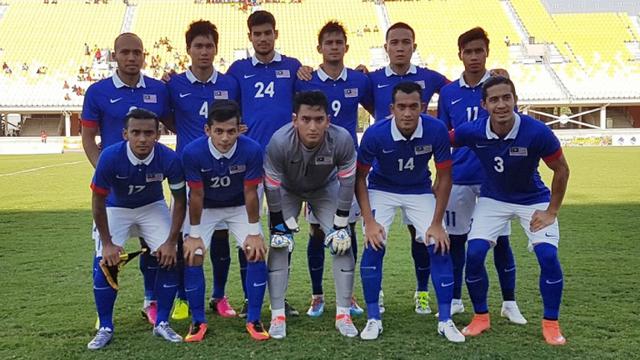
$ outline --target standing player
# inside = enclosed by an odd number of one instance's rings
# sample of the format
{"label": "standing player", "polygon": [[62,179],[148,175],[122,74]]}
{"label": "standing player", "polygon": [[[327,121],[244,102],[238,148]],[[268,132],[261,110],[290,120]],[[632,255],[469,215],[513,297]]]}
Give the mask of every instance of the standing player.
{"label": "standing player", "polygon": [[[187,71],[179,75],[173,76],[167,84],[177,138],[176,152],[180,155],[186,146],[194,140],[204,135],[204,129],[209,113],[209,109],[215,101],[231,99],[238,101],[240,93],[238,84],[234,77],[220,73],[212,65],[217,52],[219,35],[215,25],[207,21],[201,20],[191,23],[185,35],[187,51],[191,59],[191,65]],[[225,294],[225,290],[230,264],[230,249],[227,229],[215,229],[211,243],[210,257],[212,262],[213,278],[213,290],[209,305],[220,315],[224,317],[232,317],[237,314],[230,305]],[[175,318],[188,318],[188,308],[184,302],[178,300],[174,309]],[[243,252],[240,248],[238,252],[239,261],[246,270],[246,260]],[[245,277],[241,275],[245,297],[245,305],[247,297],[244,281]]]}
{"label": "standing player", "polygon": [[[566,340],[561,334],[558,319],[563,287],[563,273],[557,255],[559,236],[557,217],[568,183],[569,169],[558,140],[545,124],[528,116],[517,114],[513,110],[517,100],[515,88],[512,81],[504,77],[493,77],[485,81],[482,91],[482,105],[488,113],[489,117],[459,125],[452,133],[452,142],[458,146],[467,146],[473,150],[484,169],[486,177],[482,185],[480,197],[473,214],[473,222],[469,237],[466,261],[466,281],[475,314],[472,321],[462,332],[468,336],[476,336],[491,328],[487,302],[488,278],[484,263],[488,251],[495,243],[508,222],[514,217],[518,218],[528,238],[530,248],[536,254],[540,267],[539,285],[544,307],[544,317],[542,321],[543,334],[546,342],[552,345],[563,345]],[[552,192],[544,185],[537,170],[541,158],[553,172]]]}
{"label": "standing player", "polygon": [[[344,67],[344,57],[349,48],[345,29],[341,24],[335,21],[328,21],[319,32],[317,51],[323,55],[323,61],[318,70],[312,72],[310,81],[296,80],[296,91],[320,90],[328,97],[331,123],[344,128],[351,134],[354,144],[357,144],[358,107],[360,103],[366,108],[371,109],[371,94],[370,83],[366,74]],[[307,248],[308,264],[312,285],[312,298],[311,305],[307,312],[309,316],[316,317],[321,315],[324,310],[324,300],[322,282],[324,267],[324,241],[325,235],[321,230],[317,220],[310,210],[307,217],[310,224],[309,244]],[[355,225],[360,211],[354,198],[349,217],[349,223],[352,239],[352,250],[357,259],[357,243]],[[351,306],[351,315],[359,315],[364,312],[353,299]]]}
{"label": "standing player", "polygon": [[[144,63],[144,50],[142,42],[138,36],[132,33],[123,33],[116,38],[114,44],[114,56],[117,63],[117,69],[112,76],[91,85],[87,90],[85,97],[81,116],[82,120],[82,142],[85,153],[91,164],[95,167],[97,163],[101,148],[105,148],[122,140],[125,116],[132,108],[143,108],[153,111],[162,119],[168,114],[168,100],[165,85],[161,82],[143,75],[141,69]],[[153,291],[158,265],[156,259],[147,252],[140,257],[140,266],[144,281],[145,296],[142,313],[152,325],[156,323],[157,305]],[[100,148],[95,139],[99,133],[101,140]]]}
{"label": "standing player", "polygon": [[[439,315],[438,332],[452,342],[464,342],[465,338],[457,329],[451,318],[449,309],[452,297],[453,276],[451,260],[449,254],[449,240],[443,225],[443,218],[451,186],[451,157],[447,129],[436,119],[419,113],[424,105],[421,101],[421,86],[412,82],[403,82],[393,87],[392,98],[392,118],[379,121],[366,130],[358,154],[356,192],[363,215],[365,238],[365,246],[361,262],[361,275],[365,299],[367,304],[368,321],[360,337],[366,340],[376,339],[383,330],[378,300],[382,280],[383,258],[386,252],[387,236],[397,208],[401,208],[411,223],[415,224],[417,233],[416,241],[427,249],[432,265],[431,274],[439,305]],[[432,190],[428,163],[432,156],[435,161],[437,189]]]}
{"label": "standing player", "polygon": [[185,148],[183,154],[183,163],[190,190],[189,199],[189,226],[184,232],[189,235],[184,242],[184,255],[187,262],[185,269],[185,288],[192,314],[193,321],[188,334],[185,338],[185,342],[198,342],[203,340],[207,330],[207,324],[204,308],[205,280],[203,269],[203,256],[210,243],[215,227],[221,223],[225,224],[236,239],[238,247],[244,250],[248,259],[247,270],[246,287],[248,294],[248,310],[246,326],[248,332],[255,340],[265,340],[269,338],[260,321],[260,313],[267,281],[267,268],[264,260],[266,250],[261,233],[257,187],[263,176],[262,160],[263,154],[261,147],[254,141],[240,134],[240,109],[235,101],[221,100],[214,103],[209,114],[205,130],[208,136],[196,139]]}
{"label": "standing player", "polygon": [[[461,125],[487,116],[486,111],[480,105],[482,98],[482,86],[491,74],[486,68],[486,62],[489,52],[489,38],[482,28],[476,27],[460,35],[458,39],[459,57],[465,68],[460,78],[444,87],[441,92],[438,105],[438,118],[445,122],[449,129],[454,129]],[[480,163],[470,148],[453,148],[453,185],[445,217],[447,228],[451,241],[451,251],[454,273],[454,292],[451,310],[452,314],[461,313],[464,309],[461,298],[463,273],[465,257],[465,245],[472,220],[471,216],[480,192],[480,186],[484,177],[484,172]],[[503,301],[501,314],[516,324],[526,324],[526,320],[521,314],[515,300],[516,271],[514,258],[509,244],[510,224],[508,224],[497,239],[494,251],[494,261],[502,291]]]}
{"label": "standing player", "polygon": [[[93,281],[95,301],[100,323],[98,332],[87,348],[93,350],[101,349],[111,341],[113,334],[113,312],[117,291],[110,286],[99,266],[102,260],[108,267],[117,265],[126,240],[134,233],[143,236],[153,256],[160,260],[154,292],[158,298],[158,312],[153,334],[172,342],[179,342],[183,339],[170,328],[168,318],[179,281],[176,266],[176,250],[180,229],[184,220],[186,203],[184,178],[179,158],[172,150],[157,142],[159,138],[159,121],[155,113],[139,108],[131,111],[126,115],[124,136],[127,141],[122,141],[106,148],[100,156],[92,182],[92,208],[95,225],[96,255],[94,260]],[[171,215],[164,199],[162,181],[166,178],[174,198],[174,205]]]}
{"label": "standing player", "polygon": [[268,145],[265,160],[265,181],[267,201],[269,207],[271,231],[271,247],[268,260],[269,268],[269,291],[271,299],[272,318],[269,333],[273,338],[280,339],[286,337],[286,322],[284,298],[288,283],[288,254],[293,246],[292,230],[297,228],[296,221],[303,201],[308,201],[326,236],[325,244],[332,252],[337,305],[335,326],[343,336],[354,337],[359,333],[351,321],[350,308],[352,298],[355,261],[351,249],[351,241],[348,231],[348,219],[352,201],[355,176],[355,148],[350,134],[343,128],[330,124],[327,112],[328,104],[326,96],[320,91],[296,93],[292,124],[287,124],[275,133]]}
{"label": "standing player", "polygon": [[[406,23],[398,22],[389,27],[386,33],[386,41],[384,47],[389,59],[389,65],[368,74],[371,80],[375,109],[374,116],[377,121],[390,116],[390,105],[392,101],[392,91],[398,83],[408,81],[415,82],[421,86],[421,102],[426,105],[422,110],[426,113],[427,107],[434,93],[439,93],[440,89],[450,81],[445,76],[435,71],[422,67],[417,66],[411,63],[411,57],[417,47],[414,30]],[[428,314],[432,312],[429,306],[428,280],[430,269],[429,257],[426,247],[416,241],[416,231],[414,225],[408,223],[407,218],[403,214],[403,222],[407,224],[411,235],[411,250],[414,261],[417,285],[414,297],[416,314]]]}

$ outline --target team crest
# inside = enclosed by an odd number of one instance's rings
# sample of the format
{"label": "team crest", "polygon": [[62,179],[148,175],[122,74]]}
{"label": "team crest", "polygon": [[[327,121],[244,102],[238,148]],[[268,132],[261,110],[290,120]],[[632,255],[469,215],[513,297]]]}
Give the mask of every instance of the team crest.
{"label": "team crest", "polygon": [[160,181],[160,183],[163,179],[164,178],[163,173],[147,173],[146,176],[146,181],[147,183],[152,182],[156,182]]}
{"label": "team crest", "polygon": [[146,103],[157,103],[157,95],[155,94],[144,94],[143,97],[143,102]]}
{"label": "team crest", "polygon": [[432,151],[432,145],[428,144],[430,145],[416,145],[414,149],[415,155],[419,155],[431,153]]}
{"label": "team crest", "polygon": [[333,163],[333,158],[329,156],[316,156],[315,161],[315,165],[332,165]]}
{"label": "team crest", "polygon": [[509,150],[509,156],[520,156],[524,157],[528,156],[528,152],[526,147],[511,147]]}
{"label": "team crest", "polygon": [[290,78],[290,71],[288,70],[276,70],[276,78]]}
{"label": "team crest", "polygon": [[358,88],[350,88],[348,89],[344,89],[344,94],[345,98],[351,98],[358,97]]}
{"label": "team crest", "polygon": [[424,80],[419,80],[414,82],[419,85],[421,85],[419,86],[423,89],[426,87],[425,82]]}
{"label": "team crest", "polygon": [[234,165],[229,167],[229,171],[230,175],[236,174],[237,173],[241,173],[246,171],[246,165]]}
{"label": "team crest", "polygon": [[225,99],[229,99],[228,91],[226,90],[218,90],[214,91],[214,99],[219,100]]}

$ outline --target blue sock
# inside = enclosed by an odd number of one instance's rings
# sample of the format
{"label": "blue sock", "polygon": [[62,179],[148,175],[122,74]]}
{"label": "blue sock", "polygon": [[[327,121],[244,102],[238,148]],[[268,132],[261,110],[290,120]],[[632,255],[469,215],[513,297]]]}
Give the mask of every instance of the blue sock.
{"label": "blue sock", "polygon": [[260,320],[261,310],[267,285],[267,267],[265,261],[261,261],[259,262],[248,262],[247,267],[247,271],[246,286],[248,290],[248,304],[247,323]]}
{"label": "blue sock", "polygon": [[312,295],[318,295],[323,294],[322,278],[323,278],[325,254],[324,239],[314,235],[318,232],[313,231],[309,235],[307,250],[308,267],[311,280],[312,290]]}
{"label": "blue sock", "polygon": [[466,259],[466,282],[469,294],[476,314],[481,314],[488,313],[487,297],[489,282],[486,270],[485,263],[486,256],[491,246],[490,242],[482,239],[470,239],[468,243]]}
{"label": "blue sock", "polygon": [[204,303],[205,289],[205,280],[203,266],[185,266],[184,271],[184,277],[185,289],[191,313],[192,313],[192,321],[195,323],[206,323]]}
{"label": "blue sock", "polygon": [[426,246],[423,243],[415,241],[415,238],[411,238],[411,251],[414,262],[415,271],[417,283],[416,291],[428,291],[428,283],[430,272],[430,264],[429,253]]}
{"label": "blue sock", "polygon": [[247,274],[247,261],[246,256],[242,248],[238,248],[238,257],[240,272],[241,282],[243,290],[244,295],[244,299],[248,299],[249,296],[246,284]]}
{"label": "blue sock", "polygon": [[497,238],[497,243],[494,249],[494,263],[497,271],[503,299],[505,301],[515,301],[516,266],[514,257],[509,242],[509,236],[501,236]]}
{"label": "blue sock", "polygon": [[375,319],[380,320],[380,310],[378,305],[379,295],[381,289],[382,275],[382,267],[383,259],[386,249],[382,248],[381,250],[375,251],[369,246],[364,249],[362,256],[360,268],[364,297],[367,304],[367,309],[368,319]]}
{"label": "blue sock", "polygon": [[357,238],[357,232],[355,228],[356,227],[356,223],[350,223],[349,226],[350,226],[351,236],[351,244],[353,256],[356,264],[357,264],[358,245]]}
{"label": "blue sock", "polygon": [[462,235],[449,235],[451,243],[450,244],[450,253],[452,262],[454,283],[453,288],[453,299],[462,299],[463,272],[465,264],[467,234]]}
{"label": "blue sock", "polygon": [[557,320],[559,316],[559,310],[562,297],[563,285],[563,274],[557,254],[557,247],[546,243],[542,243],[535,246],[534,249],[541,269],[539,281],[540,290],[543,302],[544,310],[544,319],[549,320]]}
{"label": "blue sock", "polygon": [[157,297],[157,313],[156,326],[164,321],[167,322],[172,308],[174,298],[175,298],[179,283],[177,267],[176,269],[175,265],[172,269],[167,269],[160,267],[157,272],[157,277],[155,283],[155,288],[154,292]]}
{"label": "blue sock", "polygon": [[99,267],[99,263],[102,257],[95,257],[93,267],[93,284],[96,307],[100,321],[100,327],[114,329],[113,320],[113,311],[115,302],[117,295],[117,291],[112,288],[108,283],[102,271]]}
{"label": "blue sock", "polygon": [[434,253],[434,245],[427,246],[432,266],[431,267],[431,274],[433,285],[435,290],[438,303],[439,321],[446,321],[450,319],[451,305],[451,301],[453,297],[454,280],[452,262],[450,254],[446,253],[443,255],[439,253]]}
{"label": "blue sock", "polygon": [[146,251],[146,252],[140,255],[140,270],[143,276],[144,286],[144,294],[146,300],[156,300],[156,297],[154,293],[155,282],[157,275],[157,270],[159,266],[156,257],[150,254],[150,251]]}
{"label": "blue sock", "polygon": [[212,239],[210,253],[210,257],[212,265],[213,277],[213,288],[212,297],[216,299],[220,299],[224,297],[225,293],[225,289],[231,261],[230,256],[230,248],[229,244],[228,231],[224,230],[222,231],[215,231]]}

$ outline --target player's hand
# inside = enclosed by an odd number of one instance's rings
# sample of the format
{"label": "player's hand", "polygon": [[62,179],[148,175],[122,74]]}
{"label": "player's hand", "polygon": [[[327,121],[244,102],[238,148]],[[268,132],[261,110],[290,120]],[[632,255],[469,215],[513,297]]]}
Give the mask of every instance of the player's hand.
{"label": "player's hand", "polygon": [[347,228],[339,228],[341,229],[336,229],[327,235],[324,242],[325,246],[329,248],[331,253],[339,256],[344,255],[348,252],[351,247],[351,237]]}
{"label": "player's hand", "polygon": [[498,68],[494,68],[496,69],[492,69],[488,72],[490,72],[490,76],[501,76],[506,78],[510,78],[510,76],[507,70],[506,69]]}
{"label": "player's hand", "polygon": [[115,245],[110,241],[107,244],[103,245],[102,254],[103,260],[107,266],[117,266],[120,261],[119,255],[124,251],[122,247]]}
{"label": "player's hand", "polygon": [[302,65],[298,70],[296,74],[298,79],[305,81],[309,81],[313,78],[312,77],[313,68],[309,66],[305,65]]}
{"label": "player's hand", "polygon": [[155,254],[155,255],[158,260],[159,265],[164,268],[171,268],[176,264],[177,260],[177,249],[176,245],[167,240],[166,242],[159,247]]}
{"label": "player's hand", "polygon": [[365,239],[365,248],[370,246],[376,251],[381,249],[385,246],[386,238],[386,234],[383,226],[374,220],[373,222],[369,223],[365,223],[364,231]]}
{"label": "player's hand", "polygon": [[530,223],[530,232],[536,232],[541,230],[548,226],[552,225],[556,219],[556,215],[553,214],[546,210],[535,210],[532,216]]}
{"label": "player's hand", "polygon": [[240,134],[245,134],[248,130],[248,126],[244,123],[240,123],[239,126],[239,130]]}
{"label": "player's hand", "polygon": [[270,237],[270,246],[274,248],[289,248],[289,251],[292,251],[294,245],[292,231],[284,224],[279,224],[274,227],[270,229],[271,236]]}
{"label": "player's hand", "polygon": [[190,236],[187,236],[183,243],[183,248],[184,258],[187,262],[187,264],[193,264],[196,256],[203,256],[205,251],[205,246],[203,241],[200,237],[194,238]]}
{"label": "player's hand", "polygon": [[247,260],[251,262],[261,261],[265,259],[267,250],[265,245],[263,239],[262,235],[248,235],[245,240],[243,244],[243,249],[245,253]]}
{"label": "player's hand", "polygon": [[363,64],[359,64],[354,70],[361,72],[365,74],[368,74],[369,72],[367,67]]}
{"label": "player's hand", "polygon": [[172,69],[168,72],[164,72],[162,76],[161,81],[163,81],[165,83],[169,82],[171,78],[172,77],[177,74],[176,73],[175,70]]}
{"label": "player's hand", "polygon": [[442,255],[449,252],[450,246],[450,241],[448,235],[445,230],[442,224],[432,224],[427,230],[425,237],[425,245],[428,246],[431,238],[434,242],[434,253],[437,253],[439,249]]}

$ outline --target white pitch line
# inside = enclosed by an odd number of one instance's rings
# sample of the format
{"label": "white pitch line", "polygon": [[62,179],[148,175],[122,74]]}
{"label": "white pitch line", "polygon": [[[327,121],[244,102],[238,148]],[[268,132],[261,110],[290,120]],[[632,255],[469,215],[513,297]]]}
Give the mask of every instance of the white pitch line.
{"label": "white pitch line", "polygon": [[6,173],[0,174],[0,177],[10,176],[17,175],[25,173],[34,172],[40,170],[56,167],[66,166],[68,165],[72,165],[85,162],[86,161],[76,161],[74,162],[70,162],[58,164],[50,165],[34,168],[19,171],[10,173]]}

